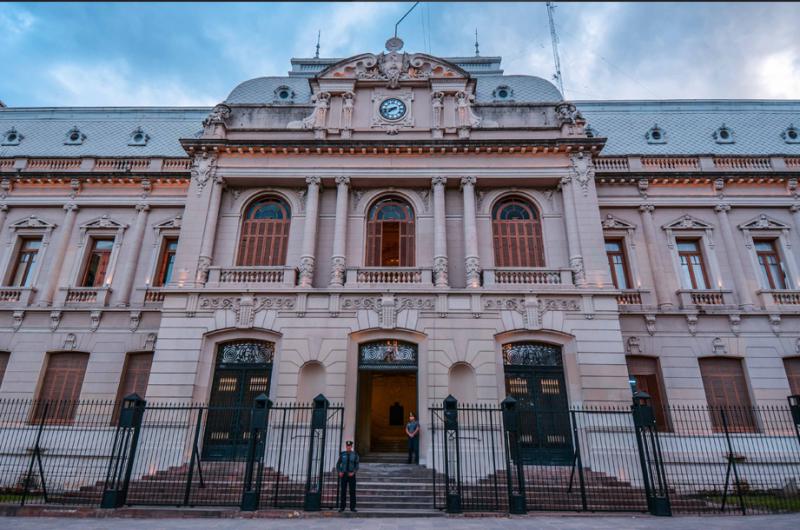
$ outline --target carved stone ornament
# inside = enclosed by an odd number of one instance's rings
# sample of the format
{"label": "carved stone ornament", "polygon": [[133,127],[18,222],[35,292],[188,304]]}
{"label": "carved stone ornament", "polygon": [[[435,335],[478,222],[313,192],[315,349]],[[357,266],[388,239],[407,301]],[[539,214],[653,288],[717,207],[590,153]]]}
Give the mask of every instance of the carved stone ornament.
{"label": "carved stone ornament", "polygon": [[781,318],[780,314],[769,314],[769,322],[773,332],[776,336],[780,334],[780,330]]}
{"label": "carved stone ornament", "polygon": [[589,183],[595,176],[595,169],[591,157],[581,152],[570,156],[572,164],[572,176],[580,185],[583,191],[584,196],[588,196],[588,189]]}
{"label": "carved stone ornament", "polygon": [[731,331],[737,337],[740,333],[741,315],[737,314],[729,314],[729,320]]}
{"label": "carved stone ornament", "polygon": [[480,287],[481,267],[479,258],[474,256],[465,257],[465,262],[466,282],[468,287]]}
{"label": "carved stone ornament", "polygon": [[130,316],[129,328],[131,332],[135,332],[138,328],[140,324],[141,318],[141,311],[131,311],[129,316]]}
{"label": "carved stone ornament", "polygon": [[626,351],[628,354],[635,355],[641,354],[641,350],[640,339],[637,337],[629,337],[626,342]]}
{"label": "carved stone ornament", "polygon": [[127,228],[128,225],[110,218],[108,214],[106,214],[80,225],[80,230],[101,229],[108,229],[119,230]]}
{"label": "carved stone ornament", "polygon": [[160,222],[153,225],[153,228],[157,230],[176,229],[180,229],[182,224],[182,213],[174,217]]}
{"label": "carved stone ornament", "polygon": [[58,327],[62,316],[62,311],[55,310],[50,312],[50,327],[51,331],[55,331]]}
{"label": "carved stone ornament", "polygon": [[442,92],[433,92],[431,96],[432,100],[432,123],[431,127],[434,132],[434,137],[441,137],[441,129],[443,128],[444,108],[444,100],[445,94]]}
{"label": "carved stone ornament", "polygon": [[563,102],[556,105],[555,109],[557,117],[561,123],[573,124],[581,117],[575,105],[571,103],[567,102]]}
{"label": "carved stone ornament", "polygon": [[146,338],[143,350],[153,351],[155,349],[155,345],[157,340],[157,334],[155,333],[149,333]]}
{"label": "carved stone ornament", "polygon": [[[254,299],[254,312],[265,310],[292,310],[295,306],[295,298],[287,296],[286,297],[274,296],[256,296]],[[201,297],[199,300],[199,309],[207,311],[212,310],[228,309],[235,310],[240,302],[240,297],[224,296],[222,297]]]}
{"label": "carved stone ornament", "polygon": [[690,334],[695,335],[697,331],[698,318],[698,314],[687,314],[686,317],[688,329]]}
{"label": "carved stone ornament", "polygon": [[582,256],[574,256],[569,259],[571,269],[573,273],[574,281],[576,285],[581,285],[585,284],[586,280],[586,276],[585,272],[584,263]]}
{"label": "carved stone ornament", "polygon": [[352,130],[352,120],[354,105],[355,94],[352,92],[344,92],[341,96],[342,100],[341,119],[342,138],[349,138]]}
{"label": "carved stone ornament", "polygon": [[346,297],[341,299],[341,309],[346,311],[369,310],[378,310],[380,306],[380,300],[376,297]]}
{"label": "carved stone ornament", "polygon": [[713,228],[710,224],[706,222],[687,214],[673,221],[662,226],[663,229],[674,230],[689,230],[696,229],[705,230]]}
{"label": "carved stone ornament", "polygon": [[211,258],[207,256],[201,256],[198,258],[197,271],[197,282],[203,284],[207,283],[208,279],[209,269],[211,265]]}
{"label": "carved stone ornament", "polygon": [[436,287],[448,287],[448,260],[446,256],[438,256],[434,258],[433,267],[434,283]]}
{"label": "carved stone ornament", "polygon": [[90,331],[95,332],[99,327],[102,314],[102,310],[94,310],[90,312]]}
{"label": "carved stone ornament", "polygon": [[[515,311],[521,314],[525,314],[526,306],[525,307],[526,300],[522,298],[488,297],[484,299],[483,307],[486,311],[495,311],[506,310]],[[581,306],[577,300],[571,299],[537,299],[536,304],[538,311],[542,314],[552,311],[581,311]]]}
{"label": "carved stone ornament", "polygon": [[217,156],[205,152],[200,155],[196,155],[193,160],[190,172],[191,176],[197,183],[197,195],[200,196],[208,181],[215,176],[217,160]]}
{"label": "carved stone ornament", "polygon": [[312,285],[315,267],[315,258],[312,256],[301,256],[298,266],[299,276],[299,287],[309,287]]}
{"label": "carved stone ornament", "polygon": [[44,220],[35,215],[31,215],[13,223],[9,226],[12,230],[25,229],[42,229],[51,230],[57,226]]}
{"label": "carved stone ornament", "polygon": [[435,301],[434,297],[402,297],[396,300],[396,308],[398,312],[402,310],[420,310],[433,311],[435,308]]}
{"label": "carved stone ornament", "polygon": [[656,329],[656,314],[644,314],[646,328],[649,335],[654,336]]}
{"label": "carved stone ornament", "polygon": [[211,125],[224,124],[225,120],[229,119],[231,115],[231,108],[224,104],[217,104],[213,109],[211,113],[204,119],[202,123],[204,127],[208,127]]}
{"label": "carved stone ornament", "polygon": [[788,230],[789,226],[764,214],[762,214],[757,217],[739,225],[739,228],[743,230]]}
{"label": "carved stone ornament", "polygon": [[633,230],[637,227],[635,225],[617,217],[611,214],[607,214],[602,223],[602,227],[605,229],[616,229],[629,230]]}
{"label": "carved stone ornament", "polygon": [[62,349],[66,351],[71,351],[76,349],[77,345],[77,336],[73,333],[68,333],[65,338],[63,344]]}
{"label": "carved stone ornament", "polygon": [[470,129],[479,127],[482,121],[481,117],[475,114],[472,108],[475,98],[474,94],[469,94],[463,91],[460,91],[455,94],[456,104],[456,111],[457,125],[459,129],[459,138],[468,138]]}
{"label": "carved stone ornament", "polygon": [[328,112],[330,107],[331,94],[328,92],[319,92],[311,96],[311,101],[314,105],[314,109],[310,115],[303,119],[298,121],[292,121],[287,124],[287,129],[313,129],[320,132],[324,135],[324,130],[327,123]]}
{"label": "carved stone ornament", "polygon": [[720,337],[715,337],[712,342],[712,350],[714,355],[726,355],[727,353],[725,344]]}
{"label": "carved stone ornament", "polygon": [[15,332],[18,331],[22,324],[24,319],[25,311],[23,310],[17,310],[12,312],[12,327]]}
{"label": "carved stone ornament", "polygon": [[330,285],[340,287],[344,285],[346,273],[346,259],[342,256],[332,256],[331,262]]}

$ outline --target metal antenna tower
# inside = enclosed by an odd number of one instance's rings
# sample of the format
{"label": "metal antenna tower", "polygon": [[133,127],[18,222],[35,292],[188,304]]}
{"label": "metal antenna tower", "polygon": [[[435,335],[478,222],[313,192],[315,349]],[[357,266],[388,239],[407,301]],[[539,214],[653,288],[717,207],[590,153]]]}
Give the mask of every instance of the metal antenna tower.
{"label": "metal antenna tower", "polygon": [[558,39],[554,19],[554,10],[556,6],[551,2],[546,2],[552,46],[555,70],[555,75],[552,77],[557,81],[560,92],[564,97],[564,90],[558,50]]}

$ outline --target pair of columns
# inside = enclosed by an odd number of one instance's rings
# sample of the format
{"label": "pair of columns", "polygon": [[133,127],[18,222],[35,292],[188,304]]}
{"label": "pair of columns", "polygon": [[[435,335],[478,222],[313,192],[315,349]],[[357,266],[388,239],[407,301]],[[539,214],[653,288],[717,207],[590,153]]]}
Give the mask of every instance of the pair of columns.
{"label": "pair of columns", "polygon": [[[316,243],[321,179],[317,177],[309,177],[305,180],[307,184],[306,205],[306,215],[299,268],[299,287],[312,287],[316,259],[314,251]],[[330,287],[340,287],[344,285],[346,277],[346,241],[350,177],[336,177],[337,194],[334,231],[333,249],[331,261]],[[445,204],[445,189],[447,178],[435,176],[432,180],[433,192],[434,236],[434,258],[433,262],[434,282],[436,287],[448,287],[448,265]],[[461,181],[464,205],[465,264],[468,287],[480,287],[480,262],[478,253],[475,199],[475,177],[463,177]]]}

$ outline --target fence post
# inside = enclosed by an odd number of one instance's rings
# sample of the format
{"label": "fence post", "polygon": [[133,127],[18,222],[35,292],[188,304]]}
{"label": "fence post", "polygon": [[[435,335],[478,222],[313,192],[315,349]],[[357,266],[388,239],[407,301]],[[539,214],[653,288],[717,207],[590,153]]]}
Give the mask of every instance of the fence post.
{"label": "fence post", "polygon": [[[244,481],[244,486],[241,507],[241,511],[254,511],[258,509],[263,471],[263,460],[270,410],[273,404],[263,392],[255,398],[251,412],[250,423],[250,431]],[[255,471],[255,482],[254,479],[254,469]]]}
{"label": "fence post", "polygon": [[101,504],[101,508],[117,508],[122,506],[126,503],[127,495],[138,443],[146,402],[138,395],[134,393],[124,398],[120,412],[105,483]]}
{"label": "fence post", "polygon": [[727,458],[728,465],[727,466],[725,483],[720,511],[724,511],[727,499],[728,487],[731,471],[733,472],[734,478],[734,485],[739,502],[740,508],[742,515],[746,515],[746,508],[741,490],[741,484],[736,463],[737,458],[733,450],[727,418],[724,408],[720,408],[720,415],[725,435],[726,443],[728,449]]}
{"label": "fence post", "polygon": [[309,442],[309,449],[307,465],[307,476],[305,488],[304,511],[321,511],[324,464],[324,457],[326,437],[327,415],[329,402],[322,393],[314,398],[313,403]]}
{"label": "fence post", "polygon": [[796,395],[792,395],[787,398],[789,403],[793,422],[798,440],[799,445],[800,443],[800,394]]}
{"label": "fence post", "polygon": [[[41,458],[40,443],[42,434],[46,420],[50,403],[45,401],[36,436],[34,447],[32,452],[28,470],[24,483],[24,488],[21,500],[21,505],[24,506],[30,489],[30,484],[34,465],[38,460],[38,467],[40,476],[40,480],[46,504],[48,502],[47,491]],[[34,406],[38,407],[38,404]]]}
{"label": "fence post", "polygon": [[650,401],[650,396],[644,392],[636,392],[633,397],[633,403],[632,410],[638,451],[642,468],[644,487],[649,512],[656,516],[671,516],[671,505],[669,499],[663,462],[661,455],[660,443],[657,436],[655,416]]}
{"label": "fence post", "polygon": [[519,411],[516,398],[508,396],[501,403],[505,444],[509,505],[509,513],[514,514],[527,514],[526,503],[524,467],[519,447]]}
{"label": "fence post", "polygon": [[458,419],[458,401],[450,394],[443,402],[444,426],[444,452],[446,495],[446,513],[462,513],[462,496],[460,462],[460,443]]}

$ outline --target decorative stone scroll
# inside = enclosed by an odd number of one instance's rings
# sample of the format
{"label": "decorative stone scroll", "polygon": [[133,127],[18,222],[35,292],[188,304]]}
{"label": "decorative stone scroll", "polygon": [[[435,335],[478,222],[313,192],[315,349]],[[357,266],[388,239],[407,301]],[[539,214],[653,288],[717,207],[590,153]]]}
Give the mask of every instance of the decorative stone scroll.
{"label": "decorative stone scroll", "polygon": [[359,345],[359,368],[377,370],[385,370],[400,369],[412,367],[416,367],[418,362],[418,348],[416,344],[392,339],[369,342]]}

